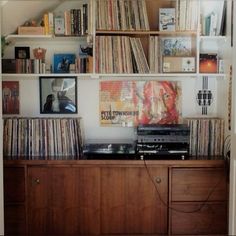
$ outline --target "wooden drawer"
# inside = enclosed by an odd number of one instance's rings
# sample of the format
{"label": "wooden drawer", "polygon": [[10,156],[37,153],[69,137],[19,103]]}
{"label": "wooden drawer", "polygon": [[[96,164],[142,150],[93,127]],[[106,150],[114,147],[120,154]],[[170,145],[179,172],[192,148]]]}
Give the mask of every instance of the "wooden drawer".
{"label": "wooden drawer", "polygon": [[227,200],[227,189],[226,174],[223,168],[173,168],[171,174],[171,201],[206,201],[204,200],[213,201],[218,201]]}
{"label": "wooden drawer", "polygon": [[[227,204],[224,202],[214,202],[203,204],[205,203],[194,203],[187,202],[183,203],[178,203],[172,204],[172,209],[176,209],[171,211],[171,234],[185,235],[187,234],[191,235],[198,234],[227,234]],[[187,212],[189,213],[182,213]]]}
{"label": "wooden drawer", "polygon": [[5,203],[23,203],[25,200],[25,176],[24,167],[5,167],[4,170],[4,197]]}

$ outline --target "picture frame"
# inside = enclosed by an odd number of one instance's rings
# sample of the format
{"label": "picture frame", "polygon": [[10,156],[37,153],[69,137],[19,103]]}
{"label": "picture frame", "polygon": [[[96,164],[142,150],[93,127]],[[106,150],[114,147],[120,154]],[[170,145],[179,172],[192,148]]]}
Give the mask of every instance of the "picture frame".
{"label": "picture frame", "polygon": [[19,89],[19,81],[2,81],[2,108],[3,114],[12,114],[16,115],[20,114],[20,108]]}
{"label": "picture frame", "polygon": [[15,47],[15,59],[30,59],[30,47]]}
{"label": "picture frame", "polygon": [[75,54],[69,53],[62,53],[58,54],[54,54],[54,58],[53,63],[54,67],[53,68],[54,73],[67,73],[74,72],[76,71],[72,71],[75,67],[75,58],[76,58]]}
{"label": "picture frame", "polygon": [[55,114],[53,113],[60,114],[76,114],[77,112],[77,80],[76,76],[41,76],[40,78],[39,76],[40,100],[40,113],[43,114]]}

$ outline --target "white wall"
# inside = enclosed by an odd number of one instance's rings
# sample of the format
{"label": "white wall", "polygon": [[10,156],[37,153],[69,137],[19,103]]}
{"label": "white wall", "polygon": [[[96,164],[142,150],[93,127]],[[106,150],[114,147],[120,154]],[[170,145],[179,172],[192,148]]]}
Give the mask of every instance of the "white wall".
{"label": "white wall", "polygon": [[[236,56],[235,58],[236,52],[236,24],[233,24],[233,33],[234,31],[233,40],[233,50],[232,54],[233,68],[233,80],[232,78],[233,83],[232,90],[233,88],[232,97],[232,120],[231,141],[231,151],[230,170],[230,179],[229,210],[229,234],[232,235],[236,235],[236,144],[236,93],[236,84],[235,80],[236,76]],[[234,17],[233,22],[235,22],[236,18],[236,3],[234,0],[234,9],[233,13]]]}
{"label": "white wall", "polygon": [[[2,136],[3,138],[2,131],[2,104],[0,101],[0,138],[1,136],[0,143],[0,235],[4,235],[4,216],[3,199],[3,162],[2,145]],[[2,92],[1,94],[2,89],[1,82],[2,78],[1,77],[1,66],[0,68],[0,99],[2,96]],[[1,16],[2,18],[1,5],[0,7],[0,19],[2,19]],[[0,60],[1,58],[1,48],[0,50]],[[0,34],[1,32],[1,24],[0,26]]]}
{"label": "white wall", "polygon": [[[86,78],[82,79],[78,79],[78,114],[72,116],[78,116],[82,117],[85,134],[85,139],[93,139],[98,138],[109,139],[113,138],[118,139],[122,138],[131,139],[135,138],[135,129],[126,127],[100,127],[99,120],[99,80],[95,79]],[[20,84],[20,116],[44,116],[40,114],[39,87],[39,78],[35,76],[32,78],[24,76],[14,77],[7,77],[8,80],[18,80]],[[192,117],[200,114],[201,110],[197,104],[196,95],[201,86],[201,80],[199,79],[188,77],[181,78],[172,78],[172,80],[177,80],[181,82],[182,92],[182,117]],[[213,103],[211,111],[213,116],[217,115],[217,95],[214,94],[215,99]],[[217,79],[211,78],[209,85],[217,94]],[[152,77],[153,80],[160,80],[161,78]],[[116,80],[121,78],[117,77],[112,79]],[[56,116],[55,115],[45,115],[48,116]],[[162,78],[163,81],[166,78]]]}

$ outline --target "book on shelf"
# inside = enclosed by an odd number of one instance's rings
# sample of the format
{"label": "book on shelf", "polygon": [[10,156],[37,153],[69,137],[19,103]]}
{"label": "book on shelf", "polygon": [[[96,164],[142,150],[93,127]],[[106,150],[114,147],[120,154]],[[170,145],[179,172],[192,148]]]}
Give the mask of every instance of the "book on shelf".
{"label": "book on shelf", "polygon": [[55,35],[65,35],[65,18],[63,16],[59,15],[57,16],[55,16],[54,19],[54,31]]}
{"label": "book on shelf", "polygon": [[54,33],[54,17],[53,12],[45,12],[43,16],[44,27],[44,31],[45,35],[53,35]]}
{"label": "book on shelf", "polygon": [[93,71],[93,57],[91,56],[87,56],[89,57],[82,57],[82,58],[80,57],[76,58],[75,65],[75,72],[78,73],[92,73]]}
{"label": "book on shelf", "polygon": [[61,12],[57,14],[53,12],[45,12],[43,15],[42,19],[44,23],[44,34],[48,35],[52,35],[54,34],[60,36],[81,36],[85,35],[89,33],[89,29],[91,22],[89,22],[89,3],[85,3],[83,4],[77,8],[68,9],[63,12]]}
{"label": "book on shelf", "polygon": [[175,8],[160,8],[159,11],[159,30],[162,31],[175,31]]}
{"label": "book on shelf", "polygon": [[202,14],[201,17],[201,34],[205,36],[218,36],[225,35],[226,25],[227,9],[227,1],[225,0],[218,0],[217,3],[217,5],[213,7],[212,11],[209,14],[205,15]]}
{"label": "book on shelf", "polygon": [[16,73],[16,59],[2,59],[2,73]]}
{"label": "book on shelf", "polygon": [[45,73],[46,71],[46,66],[45,62],[42,61],[44,60],[34,59],[2,59],[2,72],[5,73],[22,73],[26,74],[33,73]]}
{"label": "book on shelf", "polygon": [[187,31],[191,30],[192,31],[197,30],[198,16],[198,0],[190,0],[192,1],[186,0],[176,0],[176,15],[175,13],[176,19],[176,30],[183,31]]}
{"label": "book on shelf", "polygon": [[204,33],[205,36],[216,36],[217,30],[217,14],[215,12],[211,12],[210,14],[205,17],[204,26],[205,26],[204,29],[205,30]]}
{"label": "book on shelf", "polygon": [[218,26],[219,32],[218,30],[217,35],[226,35],[226,25],[227,9],[227,2],[228,1],[224,0],[223,7],[222,7],[220,12],[219,15],[219,28]]}

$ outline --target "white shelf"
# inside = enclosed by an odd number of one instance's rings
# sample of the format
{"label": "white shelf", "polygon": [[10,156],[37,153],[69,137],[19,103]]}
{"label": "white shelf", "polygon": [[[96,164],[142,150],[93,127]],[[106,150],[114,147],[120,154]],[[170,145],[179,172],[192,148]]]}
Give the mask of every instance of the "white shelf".
{"label": "white shelf", "polygon": [[226,77],[227,75],[228,74],[216,73],[199,73],[198,76],[203,77],[203,76],[212,77],[219,77],[217,78],[222,77]]}
{"label": "white shelf", "polygon": [[6,36],[5,40],[8,41],[16,40],[25,39],[38,39],[42,40],[43,39],[47,39],[52,38],[52,35],[23,35],[13,34],[15,35],[10,35]]}
{"label": "white shelf", "polygon": [[152,78],[155,77],[195,77],[198,75],[195,73],[155,73],[143,74],[137,73],[134,73],[130,74],[96,74],[100,77],[137,77],[135,78],[144,77]]}
{"label": "white shelf", "polygon": [[6,36],[5,40],[8,42],[14,42],[22,40],[22,41],[27,40],[32,41],[36,41],[41,40],[39,41],[46,40],[52,40],[56,41],[67,40],[78,40],[78,39],[90,37],[89,35],[79,36],[64,36],[46,35],[23,35],[14,34]]}
{"label": "white shelf", "polygon": [[188,77],[194,78],[206,76],[211,77],[215,77],[219,78],[228,76],[226,75],[228,74],[211,73],[205,74],[207,73],[172,73],[166,74],[168,73],[144,74],[135,74],[137,73],[129,74],[105,74],[85,73],[53,73],[39,74],[31,73],[33,74],[15,73],[3,73],[2,76],[3,78],[12,77],[23,77],[28,78],[45,76],[46,77],[59,77],[74,76],[79,78],[94,79],[100,79],[106,77],[106,79],[113,80],[118,78],[121,79],[126,79],[128,78],[132,80],[135,79],[137,80],[145,78],[146,79],[153,79],[154,77],[163,78],[176,78],[176,79],[185,77],[186,78],[190,78]]}
{"label": "white shelf", "polygon": [[45,77],[67,77],[69,76],[82,78],[85,77],[83,78],[93,77],[93,74],[83,73],[84,74],[80,73],[81,74],[77,73],[54,73],[38,74],[34,73],[30,74],[18,73],[3,73],[2,75],[3,79],[9,77],[23,77],[27,78],[38,77],[44,76]]}
{"label": "white shelf", "polygon": [[225,40],[226,42],[227,37],[225,36],[200,36],[200,40]]}

